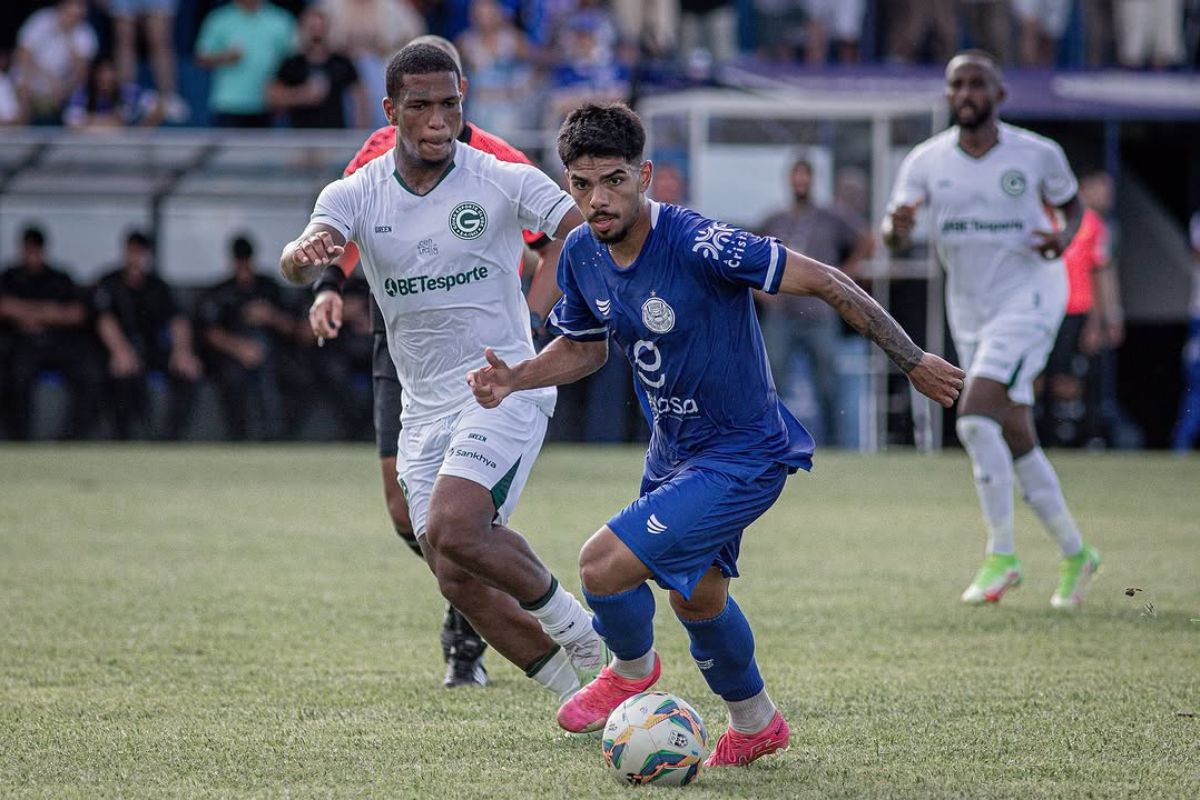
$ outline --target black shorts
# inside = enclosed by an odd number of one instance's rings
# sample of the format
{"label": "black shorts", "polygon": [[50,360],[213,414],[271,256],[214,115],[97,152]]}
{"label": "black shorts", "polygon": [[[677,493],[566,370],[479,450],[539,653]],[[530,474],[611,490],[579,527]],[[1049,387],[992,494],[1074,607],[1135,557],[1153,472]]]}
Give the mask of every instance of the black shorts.
{"label": "black shorts", "polygon": [[401,428],[400,417],[402,401],[402,391],[396,370],[389,353],[386,334],[374,333],[372,374],[373,382],[373,413],[378,453],[381,459],[396,457],[398,450],[398,439]]}
{"label": "black shorts", "polygon": [[1088,318],[1088,313],[1066,315],[1059,329],[1054,346],[1048,358],[1043,374],[1047,376],[1054,375],[1078,375],[1079,371],[1075,363],[1076,357],[1080,354],[1079,345],[1082,333]]}

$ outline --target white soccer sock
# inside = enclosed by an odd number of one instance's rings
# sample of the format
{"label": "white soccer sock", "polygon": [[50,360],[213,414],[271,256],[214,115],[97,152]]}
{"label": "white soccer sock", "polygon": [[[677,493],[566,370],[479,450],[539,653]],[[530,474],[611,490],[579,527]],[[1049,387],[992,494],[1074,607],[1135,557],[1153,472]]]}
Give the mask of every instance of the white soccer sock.
{"label": "white soccer sock", "polygon": [[965,415],[957,420],[956,429],[960,440],[970,456],[976,488],[988,532],[987,553],[1011,554],[1015,552],[1013,525],[1013,462],[999,422],[991,418],[978,415]]}
{"label": "white soccer sock", "polygon": [[529,677],[548,689],[558,697],[560,703],[565,702],[580,688],[579,678],[573,667],[569,658],[564,650],[556,647],[554,654]]}
{"label": "white soccer sock", "polygon": [[1015,473],[1020,483],[1024,500],[1035,512],[1052,538],[1056,541],[1063,555],[1067,558],[1078,553],[1082,547],[1081,535],[1065,501],[1056,473],[1042,449],[1037,447],[1014,462]]}
{"label": "white soccer sock", "polygon": [[768,725],[775,714],[777,708],[764,689],[754,696],[745,700],[737,701],[726,701],[730,716],[730,725],[734,730],[742,733],[751,734],[761,731]]}
{"label": "white soccer sock", "polygon": [[542,628],[553,641],[562,646],[577,669],[592,670],[602,667],[602,641],[592,626],[591,617],[576,597],[568,592],[552,576],[552,585],[545,598],[538,601],[534,607],[522,606],[538,620]]}
{"label": "white soccer sock", "polygon": [[656,654],[656,649],[652,648],[639,658],[628,660],[624,660],[614,656],[611,665],[613,672],[622,677],[633,680],[643,679],[649,676],[653,670]]}

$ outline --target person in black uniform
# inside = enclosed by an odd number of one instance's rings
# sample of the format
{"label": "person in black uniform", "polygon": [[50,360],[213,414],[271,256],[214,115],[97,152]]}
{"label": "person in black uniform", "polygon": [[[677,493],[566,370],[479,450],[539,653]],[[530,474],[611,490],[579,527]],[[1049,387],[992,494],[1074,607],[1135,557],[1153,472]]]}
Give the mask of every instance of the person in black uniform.
{"label": "person in black uniform", "polygon": [[316,6],[310,6],[300,15],[298,52],[284,59],[272,81],[266,86],[266,98],[271,107],[284,113],[290,128],[347,128],[347,98],[351,99],[352,118],[350,127],[366,127],[369,116],[366,91],[352,60],[342,53],[331,49],[328,40],[329,23],[325,12]]}
{"label": "person in black uniform", "polygon": [[256,273],[253,260],[254,248],[247,236],[237,236],[231,243],[233,276],[207,290],[198,303],[197,316],[210,371],[215,380],[222,404],[229,438],[238,441],[246,440],[251,432],[252,414],[258,423],[254,431],[259,439],[272,439],[294,434],[294,404],[282,402],[280,380],[286,379],[287,363],[297,332],[297,319],[289,310],[280,285],[273,279]]}
{"label": "person in black uniform", "polygon": [[[93,296],[97,332],[107,351],[114,431],[118,439],[162,437],[173,440],[182,438],[189,420],[202,367],[194,349],[191,323],[178,307],[167,284],[153,270],[153,241],[141,231],[132,231],[125,240],[122,265],[99,280]],[[168,409],[165,429],[161,433],[151,420],[147,375],[152,372],[165,374],[168,381]]]}
{"label": "person in black uniform", "polygon": [[40,372],[54,369],[64,376],[68,385],[70,410],[59,438],[83,438],[90,434],[96,417],[95,394],[100,379],[94,340],[88,335],[88,313],[81,291],[67,274],[50,266],[45,259],[46,237],[37,227],[28,227],[21,234],[21,260],[0,275],[0,353],[4,353],[5,419],[9,437],[20,440],[29,440],[33,425],[33,391]]}

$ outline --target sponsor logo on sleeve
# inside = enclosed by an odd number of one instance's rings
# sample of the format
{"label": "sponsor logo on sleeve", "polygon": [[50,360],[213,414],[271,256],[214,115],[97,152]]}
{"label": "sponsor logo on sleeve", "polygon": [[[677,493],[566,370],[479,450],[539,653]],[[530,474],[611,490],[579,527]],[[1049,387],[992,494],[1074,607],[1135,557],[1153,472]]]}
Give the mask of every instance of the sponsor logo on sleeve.
{"label": "sponsor logo on sleeve", "polygon": [[731,226],[714,221],[707,227],[700,230],[692,247],[693,252],[697,252],[710,259],[718,260],[723,252],[734,230]]}

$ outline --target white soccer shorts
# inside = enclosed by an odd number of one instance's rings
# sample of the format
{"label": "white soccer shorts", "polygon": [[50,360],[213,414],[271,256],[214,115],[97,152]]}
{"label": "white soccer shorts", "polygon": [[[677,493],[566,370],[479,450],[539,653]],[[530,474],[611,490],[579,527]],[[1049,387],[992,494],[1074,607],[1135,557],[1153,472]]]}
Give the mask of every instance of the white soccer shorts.
{"label": "white soccer shorts", "polygon": [[969,341],[954,340],[960,364],[967,373],[967,381],[979,377],[991,379],[1007,386],[1010,400],[1019,405],[1034,405],[1034,381],[1041,373],[1052,350],[1063,314],[1038,315],[1001,315],[988,322],[981,330],[977,339]]}
{"label": "white soccer shorts", "polygon": [[417,538],[425,535],[430,498],[438,475],[456,476],[475,482],[491,492],[496,510],[495,521],[504,525],[515,508],[540,450],[548,424],[548,416],[536,404],[517,397],[509,397],[497,408],[485,409],[474,403],[451,415],[429,422],[404,426],[400,433],[397,460],[397,475],[408,502],[410,518]]}

